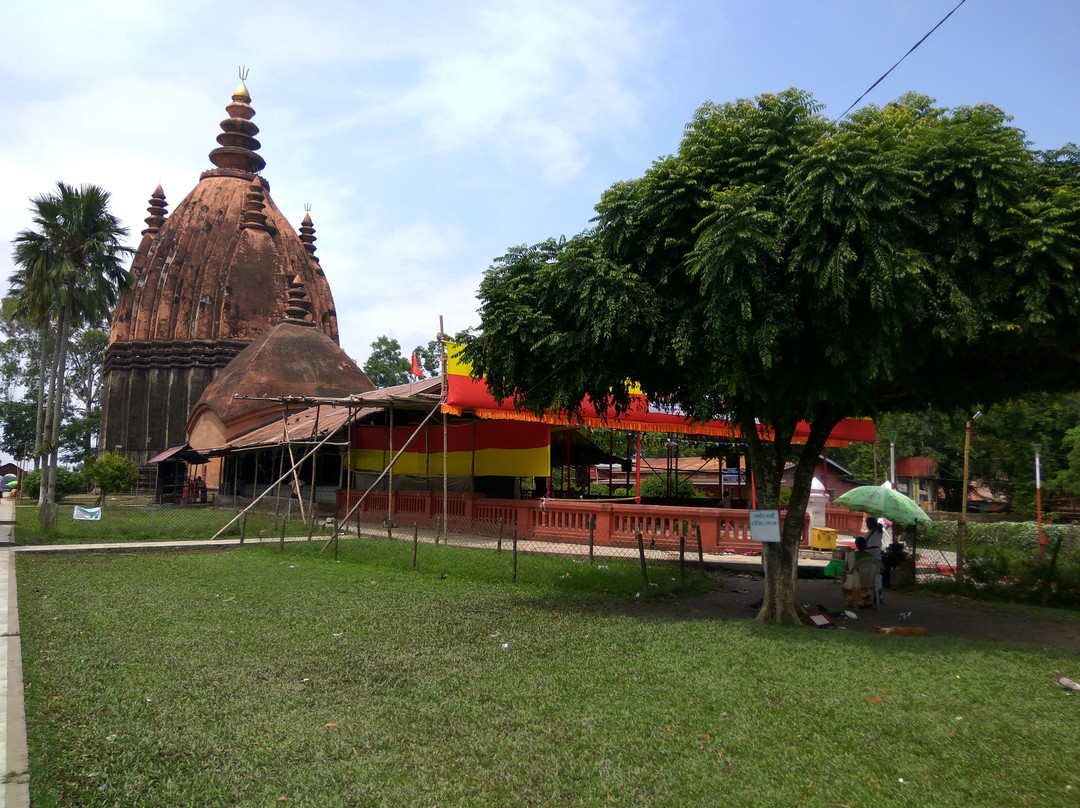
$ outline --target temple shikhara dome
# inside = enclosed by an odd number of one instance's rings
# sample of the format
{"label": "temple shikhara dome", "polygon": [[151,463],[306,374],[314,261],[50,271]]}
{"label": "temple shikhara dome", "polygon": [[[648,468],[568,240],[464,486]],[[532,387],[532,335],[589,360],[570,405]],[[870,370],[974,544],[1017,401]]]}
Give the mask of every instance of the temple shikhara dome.
{"label": "temple shikhara dome", "polygon": [[150,196],[146,226],[132,264],[133,286],[122,295],[114,312],[106,357],[100,446],[108,452],[120,447],[124,454],[141,463],[162,450],[185,442],[188,417],[207,385],[244,348],[279,323],[289,319],[289,289],[295,283],[303,287],[310,324],[327,343],[338,343],[338,327],[331,290],[315,253],[315,232],[310,215],[305,215],[298,234],[272,200],[268,181],[259,173],[265,168],[247,86],[242,82],[234,91],[214,149],[208,155],[213,168],[202,173],[196,186],[169,212],[165,193],[159,185]]}

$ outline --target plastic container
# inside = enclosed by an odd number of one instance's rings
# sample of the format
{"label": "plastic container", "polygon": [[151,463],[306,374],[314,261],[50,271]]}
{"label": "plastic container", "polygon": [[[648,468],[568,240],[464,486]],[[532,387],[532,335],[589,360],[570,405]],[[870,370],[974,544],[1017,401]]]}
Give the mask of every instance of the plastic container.
{"label": "plastic container", "polygon": [[835,528],[812,527],[810,534],[810,546],[812,549],[825,550],[835,550],[837,545],[837,532]]}

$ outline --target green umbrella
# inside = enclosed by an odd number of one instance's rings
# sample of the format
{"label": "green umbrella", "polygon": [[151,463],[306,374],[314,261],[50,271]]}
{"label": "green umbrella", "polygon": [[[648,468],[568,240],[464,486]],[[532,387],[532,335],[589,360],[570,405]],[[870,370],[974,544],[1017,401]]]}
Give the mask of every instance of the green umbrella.
{"label": "green umbrella", "polygon": [[861,511],[870,515],[884,518],[902,525],[908,525],[918,522],[927,522],[932,521],[919,505],[909,497],[893,489],[882,486],[861,486],[847,492],[836,499],[833,504],[844,506],[854,511]]}

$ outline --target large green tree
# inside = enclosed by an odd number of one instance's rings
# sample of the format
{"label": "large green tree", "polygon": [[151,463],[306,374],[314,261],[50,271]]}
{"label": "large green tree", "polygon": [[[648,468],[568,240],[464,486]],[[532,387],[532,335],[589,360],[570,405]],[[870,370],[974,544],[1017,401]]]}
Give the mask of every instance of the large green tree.
{"label": "large green tree", "polygon": [[17,303],[15,315],[41,332],[41,367],[46,366],[44,353],[49,330],[53,330],[54,353],[47,367],[48,381],[41,380],[39,401],[45,401],[39,451],[47,461],[39,500],[43,525],[50,530],[55,526],[56,510],[55,485],[65,392],[69,333],[81,323],[99,321],[110,313],[120,288],[129,283],[129,275],[123,266],[123,258],[132,251],[120,242],[128,233],[109,209],[110,193],[92,184],[77,188],[58,181],[56,190],[31,200],[33,228],[19,232],[14,240],[15,271],[10,280],[10,295]]}
{"label": "large green tree", "polygon": [[[882,108],[866,107],[842,122],[829,122],[806,93],[792,90],[751,100],[702,106],[688,126],[677,153],[654,163],[642,178],[614,185],[599,200],[594,228],[569,240],[516,248],[492,265],[480,287],[481,334],[467,349],[476,372],[485,374],[492,393],[533,409],[576,406],[583,396],[618,409],[627,403],[626,379],[636,379],[651,397],[675,401],[696,418],[731,416],[745,433],[760,508],[777,506],[784,463],[798,462],[781,543],[764,547],[765,596],[758,619],[770,622],[797,621],[803,616],[795,595],[798,547],[814,467],[832,429],[844,417],[933,406],[944,409],[992,401],[1034,389],[1075,386],[1080,368],[1080,289],[1071,269],[1078,254],[1080,198],[1072,173],[1028,150],[1023,134],[991,105],[941,109],[924,96],[910,95]],[[791,438],[800,419],[811,423],[806,443],[796,446]]]}
{"label": "large green tree", "polygon": [[407,383],[409,379],[410,361],[402,355],[402,350],[400,344],[397,340],[384,335],[379,337],[371,343],[371,352],[363,365],[363,369],[365,373],[377,387],[383,388]]}

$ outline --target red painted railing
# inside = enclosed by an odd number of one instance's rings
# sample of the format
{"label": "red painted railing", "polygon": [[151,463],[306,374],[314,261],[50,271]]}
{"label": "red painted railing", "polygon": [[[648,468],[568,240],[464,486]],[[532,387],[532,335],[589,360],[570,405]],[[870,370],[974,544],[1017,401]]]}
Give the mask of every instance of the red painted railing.
{"label": "red painted railing", "polygon": [[[760,544],[750,540],[749,515],[748,510],[644,505],[566,499],[524,500],[490,499],[475,493],[449,493],[447,502],[448,530],[494,537],[500,528],[507,537],[515,532],[519,538],[542,541],[588,543],[591,526],[593,543],[601,546],[636,547],[636,536],[639,531],[650,548],[678,549],[680,537],[687,537],[686,548],[696,548],[694,526],[700,528],[702,549],[705,553],[740,552],[760,549]],[[395,492],[392,512],[388,509],[387,492],[370,493],[351,519],[366,523],[382,523],[388,516],[396,524],[433,528],[443,515],[443,496],[441,492]],[[338,490],[337,495],[337,513],[343,516],[359,499],[362,492]],[[809,546],[808,516],[803,525],[802,546]]]}

